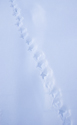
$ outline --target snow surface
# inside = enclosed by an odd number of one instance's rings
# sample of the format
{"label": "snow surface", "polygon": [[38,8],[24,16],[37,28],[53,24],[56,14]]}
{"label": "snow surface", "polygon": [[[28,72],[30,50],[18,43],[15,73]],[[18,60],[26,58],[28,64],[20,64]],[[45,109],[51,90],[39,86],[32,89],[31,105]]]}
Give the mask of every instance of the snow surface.
{"label": "snow surface", "polygon": [[12,0],[8,1],[4,1],[4,0],[0,2],[0,14],[1,18],[0,23],[1,34],[0,41],[0,69],[0,125],[11,124],[18,125],[22,124],[33,125],[37,124],[44,125],[72,125],[72,124],[76,125],[77,121],[76,116],[77,115],[76,111],[77,107],[76,92],[76,74],[77,68],[76,64],[77,60],[76,55],[77,47],[77,41],[76,43],[77,38],[76,34],[77,26],[76,22],[77,18],[76,13],[76,9],[77,1],[51,1],[44,0],[38,1],[32,0],[34,1],[28,0],[24,1],[24,0],[20,1],[16,0],[16,1]]}

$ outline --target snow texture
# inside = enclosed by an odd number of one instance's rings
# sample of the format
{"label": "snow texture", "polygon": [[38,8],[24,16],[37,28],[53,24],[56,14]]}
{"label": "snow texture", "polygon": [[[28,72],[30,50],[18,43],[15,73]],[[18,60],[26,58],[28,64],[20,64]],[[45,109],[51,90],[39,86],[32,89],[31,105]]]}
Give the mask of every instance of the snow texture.
{"label": "snow texture", "polygon": [[[16,24],[21,34],[20,37],[23,38],[21,39],[25,41],[28,46],[28,51],[30,51],[33,55],[33,57],[37,63],[37,66],[36,67],[40,69],[39,72],[40,70],[40,75],[43,81],[43,83],[45,90],[46,94],[48,94],[48,96],[52,96],[52,102],[51,106],[52,106],[57,109],[58,114],[61,119],[63,123],[61,124],[66,125],[72,125],[71,114],[71,110],[68,109],[63,103],[62,98],[62,94],[60,88],[57,88],[55,82],[54,76],[53,75],[53,71],[49,65],[47,60],[43,51],[40,51],[39,47],[38,49],[38,46],[33,38],[30,38],[30,37],[27,30],[24,26],[23,23],[23,19],[24,19],[21,15],[20,10],[16,4],[15,4],[14,0],[10,0],[11,4],[11,6],[13,9],[13,16],[17,17],[16,18]],[[1,112],[0,110],[0,114],[1,116]]]}

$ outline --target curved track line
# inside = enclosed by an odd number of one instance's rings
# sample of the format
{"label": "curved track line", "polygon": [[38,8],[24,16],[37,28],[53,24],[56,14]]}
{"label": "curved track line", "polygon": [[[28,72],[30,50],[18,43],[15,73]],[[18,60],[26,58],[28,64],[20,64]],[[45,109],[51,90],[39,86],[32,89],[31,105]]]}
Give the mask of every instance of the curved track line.
{"label": "curved track line", "polygon": [[41,77],[43,81],[43,85],[46,93],[47,95],[48,93],[49,97],[52,97],[51,104],[53,107],[57,109],[58,113],[58,114],[60,117],[63,123],[63,125],[72,125],[71,116],[71,112],[63,103],[62,98],[62,94],[60,89],[56,87],[55,83],[54,74],[53,76],[53,71],[49,65],[47,60],[43,51],[39,50],[39,49],[34,39],[30,38],[29,34],[28,33],[26,28],[24,28],[23,23],[23,19],[25,19],[21,16],[20,11],[20,10],[17,5],[16,5],[14,0],[10,0],[11,4],[11,6],[13,9],[13,16],[17,17],[16,18],[16,22],[17,20],[16,24],[21,34],[21,36],[20,37],[25,41],[28,46],[28,51],[32,52],[33,56],[33,57],[36,61],[37,62],[37,66],[35,67],[39,68],[40,74]]}

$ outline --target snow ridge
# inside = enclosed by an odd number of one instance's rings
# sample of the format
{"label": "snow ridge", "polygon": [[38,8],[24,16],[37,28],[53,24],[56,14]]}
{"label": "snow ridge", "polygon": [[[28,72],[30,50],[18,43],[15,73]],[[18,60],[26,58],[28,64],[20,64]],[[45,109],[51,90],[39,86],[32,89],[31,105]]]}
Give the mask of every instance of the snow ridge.
{"label": "snow ridge", "polygon": [[60,88],[58,88],[55,84],[55,79],[53,73],[53,71],[49,65],[47,60],[43,51],[42,51],[38,48],[37,44],[33,38],[30,38],[30,37],[26,28],[24,28],[23,23],[23,19],[24,19],[21,15],[20,10],[17,5],[16,5],[14,0],[10,0],[11,4],[11,6],[13,9],[13,16],[17,17],[16,18],[16,24],[21,34],[21,38],[25,41],[28,46],[28,51],[32,52],[33,56],[33,57],[35,60],[37,64],[37,68],[39,68],[40,74],[41,77],[43,81],[43,85],[45,90],[45,92],[49,97],[51,101],[51,107],[52,105],[55,109],[56,108],[57,111],[60,118],[61,118],[62,122],[63,125],[72,125],[71,114],[71,110],[66,107],[63,103],[62,98],[62,94]]}

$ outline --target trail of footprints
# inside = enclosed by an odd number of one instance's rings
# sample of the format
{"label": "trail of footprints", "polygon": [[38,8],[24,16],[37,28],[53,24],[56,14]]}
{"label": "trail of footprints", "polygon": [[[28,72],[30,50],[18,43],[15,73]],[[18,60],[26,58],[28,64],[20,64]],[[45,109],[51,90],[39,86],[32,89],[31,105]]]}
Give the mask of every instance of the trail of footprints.
{"label": "trail of footprints", "polygon": [[32,52],[33,53],[33,57],[36,61],[37,62],[37,66],[35,67],[39,68],[41,78],[43,79],[43,84],[45,89],[46,95],[47,93],[50,97],[52,101],[51,105],[57,109],[58,113],[58,114],[60,117],[62,121],[62,124],[65,125],[72,125],[71,116],[71,111],[63,104],[61,91],[60,89],[56,87],[55,82],[54,76],[53,75],[53,71],[50,67],[47,60],[46,59],[44,52],[40,50],[39,49],[36,43],[35,44],[35,40],[31,38],[30,37],[28,33],[26,28],[24,28],[23,23],[23,19],[24,19],[21,15],[20,10],[17,5],[16,5],[14,0],[10,0],[11,4],[11,6],[13,9],[13,14],[16,18],[16,24],[21,34],[20,37],[25,41],[28,46],[28,51]]}

